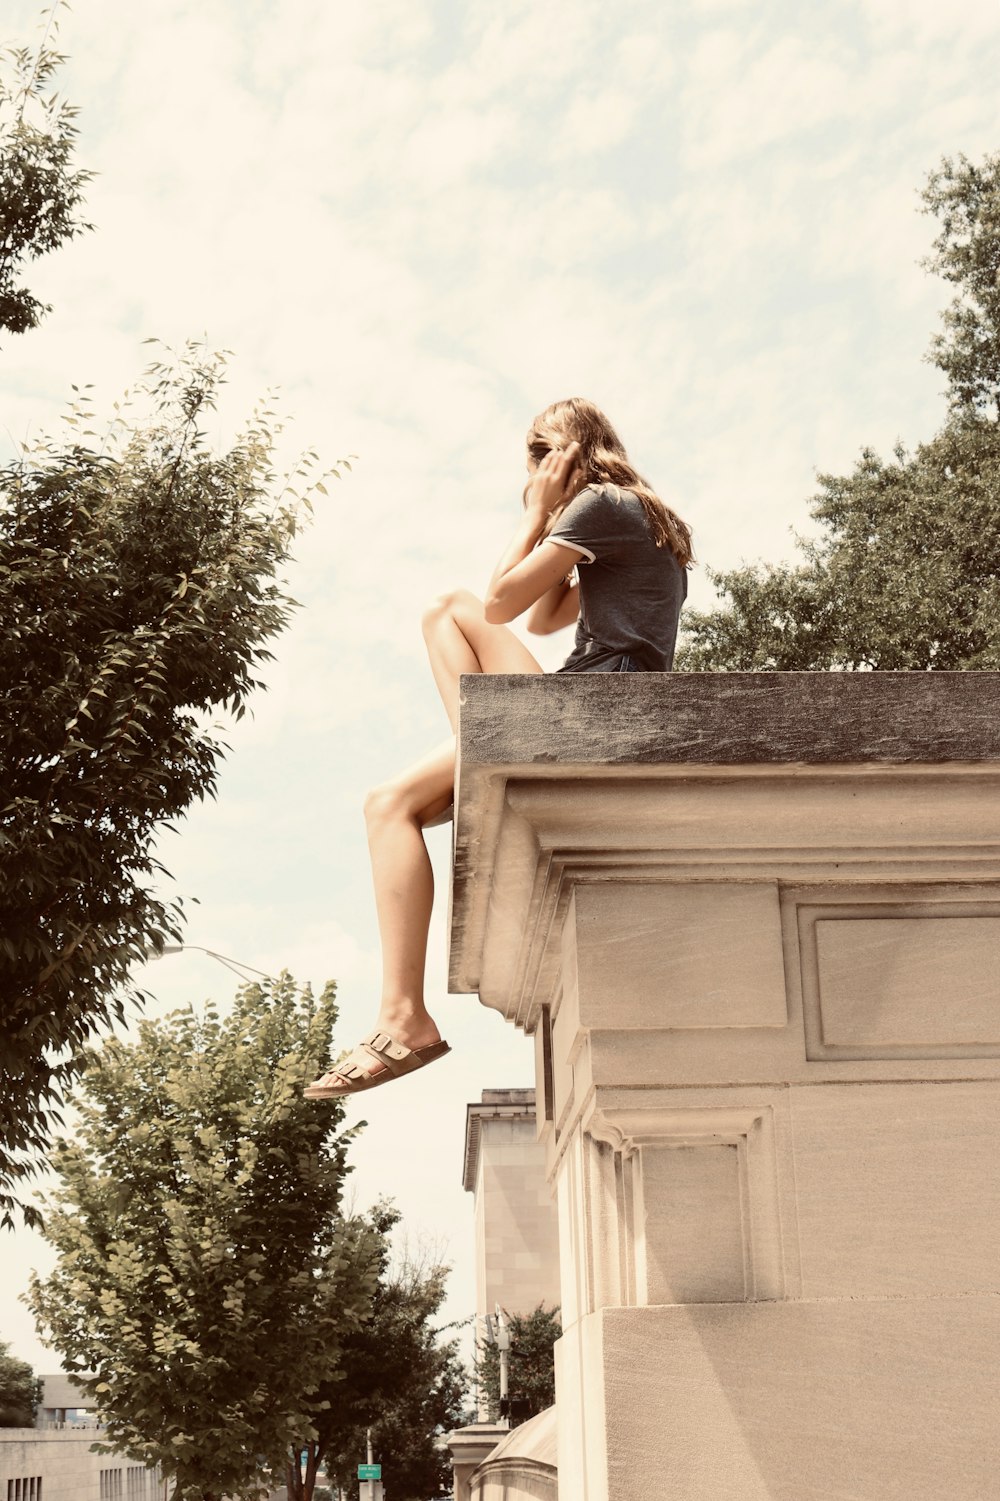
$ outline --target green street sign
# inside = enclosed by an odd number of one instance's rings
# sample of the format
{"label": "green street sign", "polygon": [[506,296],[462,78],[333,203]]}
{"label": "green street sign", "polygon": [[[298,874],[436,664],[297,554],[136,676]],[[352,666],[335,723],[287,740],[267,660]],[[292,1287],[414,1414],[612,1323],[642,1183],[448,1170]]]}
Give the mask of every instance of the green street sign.
{"label": "green street sign", "polygon": [[358,1464],[357,1475],[358,1480],[381,1480],[382,1472],[381,1464],[366,1464]]}

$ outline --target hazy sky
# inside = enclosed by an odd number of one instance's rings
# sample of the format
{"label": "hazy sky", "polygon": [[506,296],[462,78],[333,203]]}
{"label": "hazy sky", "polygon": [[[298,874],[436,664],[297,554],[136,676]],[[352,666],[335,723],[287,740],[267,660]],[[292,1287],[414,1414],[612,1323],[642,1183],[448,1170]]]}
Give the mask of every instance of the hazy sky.
{"label": "hazy sky", "polygon": [[[614,7],[594,0],[280,0],[79,0],[62,22],[63,90],[80,109],[79,161],[99,173],[86,198],[96,230],[34,269],[31,289],[55,306],[40,332],[3,340],[0,423],[16,441],[54,422],[72,383],[95,382],[98,410],[107,410],[149,358],[142,339],[200,336],[236,354],[214,437],[225,444],[259,393],[277,386],[300,445],[360,457],[301,543],[290,585],[304,607],[283,639],[255,715],[236,728],[217,803],[196,810],[161,852],[192,906],[188,938],[266,971],[340,982],[345,1047],[373,1021],[379,969],[360,810],[364,790],[447,732],[419,641],[421,603],[453,583],[481,589],[516,520],[523,480],[523,435],[533,414],[556,397],[586,394],[611,413],[638,465],[694,526],[699,558],[712,566],[790,554],[817,472],[849,468],[860,447],[928,437],[940,420],[942,376],[921,360],[946,291],[920,269],[934,225],[918,213],[917,188],[942,155],[999,150],[1000,19],[994,0],[817,0],[620,0]],[[531,1044],[470,997],[444,997],[444,915],[432,932],[431,1005],[455,1053],[428,1076],[367,1096],[353,1182],[358,1205],[389,1194],[414,1237],[434,1240],[454,1265],[449,1313],[473,1310],[471,1203],[460,1186],[465,1104],[487,1087],[532,1083]],[[57,1368],[17,1300],[30,1266],[49,1264],[36,1236],[0,1239],[0,1335],[41,1370]],[[233,992],[235,977],[194,951],[148,967],[157,1012]],[[2,39],[37,39],[35,0],[5,0]],[[440,880],[447,880],[448,830],[433,834]],[[537,650],[550,668],[567,654],[559,637]],[[691,582],[696,604],[712,598],[702,569]]]}

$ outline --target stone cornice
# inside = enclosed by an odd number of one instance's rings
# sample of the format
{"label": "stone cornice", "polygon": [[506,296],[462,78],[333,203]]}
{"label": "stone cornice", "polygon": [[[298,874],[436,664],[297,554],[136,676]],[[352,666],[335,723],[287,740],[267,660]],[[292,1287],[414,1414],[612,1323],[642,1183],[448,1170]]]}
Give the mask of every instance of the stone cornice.
{"label": "stone cornice", "polygon": [[534,1124],[536,1118],[535,1089],[483,1090],[482,1102],[467,1104],[467,1112],[463,1167],[463,1188],[468,1192],[475,1192],[481,1142],[481,1124],[484,1119],[497,1119],[520,1120]]}
{"label": "stone cornice", "polygon": [[463,678],[451,915],[450,987],[454,993],[473,991],[530,1032],[550,994],[558,961],[556,934],[575,882],[612,878],[678,881],[728,879],[809,882],[848,872],[862,882],[996,881],[1000,875],[1000,673],[996,673],[771,674],[475,676]]}

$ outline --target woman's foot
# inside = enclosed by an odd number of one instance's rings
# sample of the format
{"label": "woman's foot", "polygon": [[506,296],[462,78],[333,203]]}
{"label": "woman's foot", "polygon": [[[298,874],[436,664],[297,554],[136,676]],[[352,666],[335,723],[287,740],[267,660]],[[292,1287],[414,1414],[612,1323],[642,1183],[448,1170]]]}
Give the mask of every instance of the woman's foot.
{"label": "woman's foot", "polygon": [[[341,1074],[337,1066],[331,1069],[306,1090],[307,1097],[326,1097],[329,1093],[354,1092],[360,1087],[368,1087],[364,1075],[373,1080],[384,1074],[395,1076],[435,1060],[426,1055],[442,1044],[439,1030],[425,1008],[406,1005],[381,1008],[375,1029],[349,1057],[350,1073]],[[416,1062],[409,1062],[408,1054],[414,1055]]]}
{"label": "woman's foot", "polygon": [[376,1029],[355,1048],[350,1055],[304,1090],[305,1097],[312,1099],[333,1098],[374,1088],[423,1067],[448,1053],[451,1048],[438,1037],[434,1041],[409,1047],[385,1031]]}
{"label": "woman's foot", "polygon": [[[424,1008],[417,1010],[411,1007],[401,1008],[387,1008],[383,1006],[377,1019],[376,1031],[413,1052],[427,1048],[441,1042],[441,1034],[433,1020]],[[378,1073],[382,1071],[373,1061],[369,1072]]]}

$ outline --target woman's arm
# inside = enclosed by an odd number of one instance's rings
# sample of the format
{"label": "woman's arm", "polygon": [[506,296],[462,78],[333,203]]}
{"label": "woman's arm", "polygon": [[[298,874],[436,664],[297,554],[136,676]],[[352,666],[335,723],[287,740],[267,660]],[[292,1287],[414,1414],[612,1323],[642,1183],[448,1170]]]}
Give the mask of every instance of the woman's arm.
{"label": "woman's arm", "polygon": [[542,540],[553,510],[565,502],[567,486],[573,474],[578,445],[574,443],[561,453],[553,451],[545,456],[532,478],[521,524],[493,573],[484,600],[486,621],[493,624],[509,623],[559,585],[578,556],[574,550]]}
{"label": "woman's arm", "polygon": [[565,576],[530,607],[525,623],[528,631],[536,635],[547,635],[575,623],[579,615],[579,595],[578,586]]}

